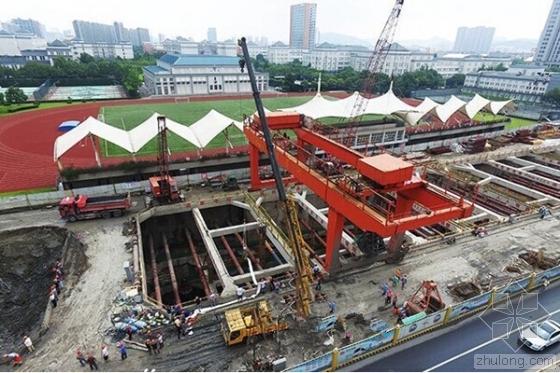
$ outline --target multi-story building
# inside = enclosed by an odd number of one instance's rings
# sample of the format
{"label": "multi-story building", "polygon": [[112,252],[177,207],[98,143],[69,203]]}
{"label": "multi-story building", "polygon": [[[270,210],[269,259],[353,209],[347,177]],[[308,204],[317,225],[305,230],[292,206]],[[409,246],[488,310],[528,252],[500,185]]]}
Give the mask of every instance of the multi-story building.
{"label": "multi-story building", "polygon": [[77,39],[81,40],[85,43],[103,43],[114,44],[118,42],[116,31],[114,25],[106,25],[97,23],[75,20],[73,23],[74,31]]}
{"label": "multi-story building", "polygon": [[[382,72],[388,75],[399,75],[409,71],[413,71],[418,69],[423,66],[429,66],[434,58],[433,54],[420,51],[409,50],[398,43],[393,43],[390,47],[384,64],[382,68]],[[353,48],[351,63],[351,67],[358,71],[363,71],[369,68],[370,60],[373,52],[366,47],[358,46]]]}
{"label": "multi-story building", "polygon": [[129,43],[86,43],[80,40],[73,40],[71,44],[73,60],[78,60],[81,54],[85,53],[95,58],[104,59],[114,59],[118,57],[125,59],[133,59],[134,55],[132,45]]}
{"label": "multi-story building", "polygon": [[247,42],[247,44],[248,50],[250,55],[255,57],[256,58],[259,54],[263,56],[264,58],[268,60],[269,58],[269,52],[268,54],[269,49],[268,46],[263,46],[258,44],[254,42]]}
{"label": "multi-story building", "polygon": [[434,69],[446,80],[456,74],[466,74],[472,72],[476,72],[482,68],[493,68],[501,64],[505,67],[509,67],[512,62],[512,58],[507,56],[480,55],[474,54],[468,54],[451,53],[439,56],[431,61],[427,62],[427,67]]}
{"label": "multi-story building", "polygon": [[512,66],[507,72],[485,71],[467,73],[464,84],[464,90],[474,92],[483,95],[489,95],[506,97],[520,101],[539,102],[542,95],[549,91],[549,86],[554,74],[546,73],[544,67],[538,66],[523,66]]}
{"label": "multi-story building", "polygon": [[73,59],[72,48],[69,44],[64,43],[64,42],[57,39],[51,43],[47,43],[47,54],[50,60],[54,60],[54,58],[59,57],[64,57],[69,59]]}
{"label": "multi-story building", "polygon": [[37,21],[31,19],[27,19],[15,18],[17,19],[12,19],[11,23],[16,26],[21,30],[25,30],[35,35],[40,38],[45,39],[46,31],[44,25]]}
{"label": "multi-story building", "polygon": [[540,36],[536,51],[534,58],[534,63],[550,66],[553,65],[560,65],[560,0],[554,0],[551,7],[546,23]]}
{"label": "multi-story building", "polygon": [[462,27],[458,29],[453,50],[454,52],[463,53],[488,53],[490,49],[496,28],[479,26],[474,28]]}
{"label": "multi-story building", "polygon": [[303,56],[305,51],[301,49],[291,48],[287,45],[281,42],[276,42],[268,48],[268,59],[271,63],[284,64],[293,62],[295,60],[303,61]]}
{"label": "multi-story building", "polygon": [[[214,55],[210,56],[204,55],[190,55],[166,54],[157,60],[157,66],[147,66],[143,68],[145,86],[152,95],[199,95],[229,93],[251,93],[251,84],[247,74],[240,73],[239,64],[239,58],[235,57]],[[256,72],[258,90],[263,91],[268,90],[268,73],[262,73]]]}
{"label": "multi-story building", "polygon": [[213,28],[208,28],[207,33],[207,41],[216,43],[217,41],[217,33],[216,28],[212,27]]}
{"label": "multi-story building", "polygon": [[47,44],[45,39],[38,37],[33,34],[27,32],[25,33],[20,33],[12,34],[0,29],[0,55],[7,56],[22,56],[22,51],[27,50],[46,50]]}
{"label": "multi-story building", "polygon": [[316,24],[316,17],[317,5],[312,3],[304,3],[300,4],[291,5],[290,20],[290,47],[295,49],[312,50],[315,46]]}

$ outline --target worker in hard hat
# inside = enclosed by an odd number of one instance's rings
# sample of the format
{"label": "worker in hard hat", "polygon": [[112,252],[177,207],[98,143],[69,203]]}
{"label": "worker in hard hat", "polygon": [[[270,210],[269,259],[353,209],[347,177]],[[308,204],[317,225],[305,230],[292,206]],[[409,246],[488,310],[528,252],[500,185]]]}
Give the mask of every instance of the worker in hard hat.
{"label": "worker in hard hat", "polygon": [[20,354],[19,353],[11,352],[13,353],[5,354],[3,355],[4,359],[8,359],[13,362],[13,366],[21,365],[22,363],[22,359]]}

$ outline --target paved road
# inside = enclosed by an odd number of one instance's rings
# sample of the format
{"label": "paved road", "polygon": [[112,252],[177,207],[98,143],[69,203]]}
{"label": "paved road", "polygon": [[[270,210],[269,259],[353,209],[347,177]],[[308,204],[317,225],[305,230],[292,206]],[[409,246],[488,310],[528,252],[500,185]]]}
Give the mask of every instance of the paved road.
{"label": "paved road", "polygon": [[[445,332],[435,332],[441,335],[423,336],[424,341],[411,346],[406,344],[394,349],[396,353],[390,350],[382,354],[378,355],[344,368],[343,371],[475,371],[486,371],[495,370],[489,365],[475,368],[475,364],[482,362],[476,359],[475,355],[494,354],[511,355],[515,353],[515,357],[523,357],[523,364],[537,363],[529,357],[544,357],[544,354],[560,354],[560,343],[550,347],[543,352],[535,352],[522,345],[518,341],[518,332],[515,328],[506,341],[492,337],[492,331],[485,323],[490,325],[509,316],[501,312],[492,311],[483,313],[484,322],[477,316]],[[535,305],[538,297],[538,303],[542,306],[538,310],[525,313],[519,316],[531,320],[539,320],[545,318],[548,313],[551,319],[560,321],[560,286],[554,286],[537,295],[528,295],[528,303]],[[504,338],[507,329],[496,330],[496,336]],[[513,298],[511,310],[516,310],[518,303],[518,298]],[[515,368],[509,371],[522,371],[531,370],[527,365],[519,369]],[[495,371],[508,371],[504,368]]]}

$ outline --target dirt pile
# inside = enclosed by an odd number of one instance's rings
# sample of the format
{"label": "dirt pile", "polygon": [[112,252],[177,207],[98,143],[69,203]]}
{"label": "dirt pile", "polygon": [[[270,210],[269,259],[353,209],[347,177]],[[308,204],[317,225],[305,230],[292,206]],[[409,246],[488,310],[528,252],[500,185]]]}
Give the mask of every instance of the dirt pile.
{"label": "dirt pile", "polygon": [[[65,275],[66,281],[73,277],[78,277],[87,264],[81,245],[76,236],[63,228],[50,226],[26,228],[0,232],[0,320],[5,321],[0,324],[0,348],[3,354],[14,351],[21,346],[22,337],[26,334],[35,335],[42,323],[48,299],[48,293],[54,278],[52,271],[53,265],[57,259],[63,262],[78,262]],[[68,238],[67,248],[63,254],[63,247]]]}

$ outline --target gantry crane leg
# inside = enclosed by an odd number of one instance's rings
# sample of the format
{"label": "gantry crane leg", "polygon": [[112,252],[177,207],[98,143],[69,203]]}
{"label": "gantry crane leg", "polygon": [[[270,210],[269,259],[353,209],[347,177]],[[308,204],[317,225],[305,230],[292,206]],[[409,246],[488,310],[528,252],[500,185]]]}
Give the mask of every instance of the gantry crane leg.
{"label": "gantry crane leg", "polygon": [[331,273],[336,272],[340,267],[339,251],[341,246],[341,241],[345,220],[344,215],[331,208],[329,208],[327,228],[326,254],[325,263],[326,267],[325,269]]}

